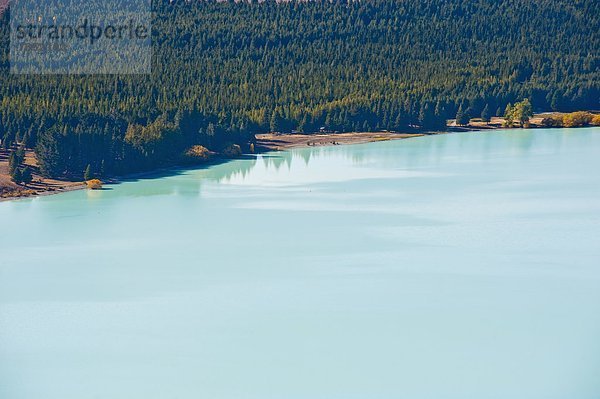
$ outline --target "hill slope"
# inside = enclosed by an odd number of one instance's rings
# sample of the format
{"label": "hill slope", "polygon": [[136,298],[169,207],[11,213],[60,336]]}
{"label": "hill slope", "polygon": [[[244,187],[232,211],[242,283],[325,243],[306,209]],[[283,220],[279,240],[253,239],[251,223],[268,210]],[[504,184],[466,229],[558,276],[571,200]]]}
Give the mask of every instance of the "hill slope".
{"label": "hill slope", "polygon": [[[495,113],[502,112],[508,103],[528,97],[537,109],[571,110],[600,108],[600,18],[595,0],[413,0],[409,1],[316,2],[260,3],[157,1],[153,38],[155,58],[152,76],[94,76],[18,77],[0,73],[0,137],[9,143],[25,141],[28,146],[36,146],[42,168],[48,175],[78,177],[89,163],[97,174],[121,173],[175,162],[183,149],[196,143],[217,150],[230,142],[247,143],[254,134],[272,130],[313,132],[321,127],[342,131],[415,128],[438,129],[461,107],[477,117],[486,105]],[[0,68],[8,70],[8,19],[5,15],[0,25]]]}

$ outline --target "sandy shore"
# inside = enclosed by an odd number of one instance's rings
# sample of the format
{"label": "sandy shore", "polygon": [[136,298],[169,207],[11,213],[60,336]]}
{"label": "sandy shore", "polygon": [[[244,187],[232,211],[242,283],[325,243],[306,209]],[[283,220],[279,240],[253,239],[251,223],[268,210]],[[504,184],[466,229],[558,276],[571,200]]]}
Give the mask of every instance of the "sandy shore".
{"label": "sandy shore", "polygon": [[343,133],[321,134],[262,134],[256,135],[257,141],[257,149],[262,150],[282,150],[294,148],[322,146],[357,144],[382,141],[403,139],[423,136],[425,134],[398,133],[384,132],[369,132],[367,133]]}

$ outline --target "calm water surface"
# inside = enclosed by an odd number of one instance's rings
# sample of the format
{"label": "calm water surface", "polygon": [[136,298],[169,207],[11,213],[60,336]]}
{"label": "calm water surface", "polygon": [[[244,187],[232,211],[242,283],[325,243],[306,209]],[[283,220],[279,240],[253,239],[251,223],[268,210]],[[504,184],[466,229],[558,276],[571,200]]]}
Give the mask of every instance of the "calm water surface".
{"label": "calm water surface", "polygon": [[261,398],[600,399],[600,128],[458,134],[362,145],[298,150],[261,156],[165,177],[125,183],[97,193],[82,191],[0,204],[0,399],[162,399],[169,398],[246,399]]}

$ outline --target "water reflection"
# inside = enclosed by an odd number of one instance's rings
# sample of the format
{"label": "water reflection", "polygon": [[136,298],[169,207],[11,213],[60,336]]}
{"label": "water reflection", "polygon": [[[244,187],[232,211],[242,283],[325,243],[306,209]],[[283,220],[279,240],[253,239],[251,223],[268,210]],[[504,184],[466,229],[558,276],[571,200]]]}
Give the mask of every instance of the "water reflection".
{"label": "water reflection", "polygon": [[[296,181],[295,177],[314,168],[313,182],[340,180],[343,174],[343,180],[382,176],[400,176],[388,172],[401,170],[418,172],[417,171],[441,167],[454,168],[455,164],[486,161],[514,156],[523,157],[537,151],[560,150],[563,136],[570,131],[510,130],[501,132],[497,131],[441,135],[416,138],[393,142],[384,142],[338,147],[312,147],[261,155],[254,159],[233,162],[202,172],[198,177],[231,184],[252,184],[267,183],[267,176],[278,176],[289,177],[290,184]],[[536,149],[536,139],[539,145]]]}

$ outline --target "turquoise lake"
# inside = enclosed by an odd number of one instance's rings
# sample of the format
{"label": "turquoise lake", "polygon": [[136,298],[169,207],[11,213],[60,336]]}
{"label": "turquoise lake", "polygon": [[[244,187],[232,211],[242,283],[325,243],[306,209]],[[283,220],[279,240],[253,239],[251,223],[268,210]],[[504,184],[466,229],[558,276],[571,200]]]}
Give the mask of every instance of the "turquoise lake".
{"label": "turquoise lake", "polygon": [[5,399],[267,399],[409,398],[414,399],[600,399],[600,128],[580,129],[520,130],[441,135],[398,141],[292,150],[111,186],[102,191],[78,191],[47,197],[0,203],[0,398]]}

